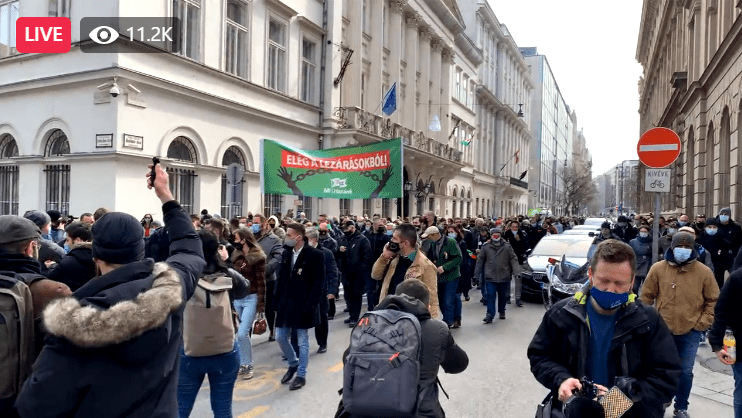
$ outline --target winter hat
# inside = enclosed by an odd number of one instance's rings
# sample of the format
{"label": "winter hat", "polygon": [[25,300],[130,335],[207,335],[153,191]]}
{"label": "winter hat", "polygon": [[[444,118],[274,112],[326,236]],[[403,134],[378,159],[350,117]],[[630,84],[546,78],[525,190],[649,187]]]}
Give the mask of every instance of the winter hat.
{"label": "winter hat", "polygon": [[31,220],[35,224],[40,228],[44,227],[51,222],[51,218],[47,213],[33,210],[34,211],[29,211],[24,214],[24,218]]}
{"label": "winter hat", "polygon": [[498,227],[493,228],[489,230],[490,235],[495,234],[495,233],[502,234],[502,228]]}
{"label": "winter hat", "polygon": [[50,217],[50,219],[52,222],[56,222],[60,219],[61,215],[61,214],[59,211],[55,210],[50,210],[46,212]]}
{"label": "winter hat", "polygon": [[628,223],[629,221],[627,217],[623,215],[622,215],[618,217],[617,222],[626,222]]}
{"label": "winter hat", "polygon": [[1,215],[0,220],[0,244],[7,244],[32,239],[39,239],[41,234],[40,228],[35,223],[28,219],[14,215]]}
{"label": "winter hat", "polygon": [[710,218],[705,221],[705,225],[707,226],[712,225],[718,226],[719,222],[717,218]]}
{"label": "winter hat", "polygon": [[130,215],[122,212],[109,212],[93,224],[92,231],[93,244],[92,253],[93,257],[112,264],[125,264],[142,260],[144,256],[144,231],[140,222]]}
{"label": "winter hat", "polygon": [[601,229],[611,229],[611,225],[610,222],[606,221],[601,224]]}
{"label": "winter hat", "polygon": [[695,239],[693,235],[687,232],[679,232],[672,236],[671,248],[675,248],[681,245],[688,246],[693,248],[695,243]]}
{"label": "winter hat", "polygon": [[695,238],[695,232],[692,228],[688,226],[684,226],[679,229],[678,232],[686,232],[692,234]]}
{"label": "winter hat", "polygon": [[725,214],[731,216],[731,209],[729,207],[725,207],[720,210],[719,215]]}
{"label": "winter hat", "polygon": [[427,238],[429,235],[434,234],[440,234],[440,230],[435,226],[431,226],[427,228],[421,236],[421,238]]}

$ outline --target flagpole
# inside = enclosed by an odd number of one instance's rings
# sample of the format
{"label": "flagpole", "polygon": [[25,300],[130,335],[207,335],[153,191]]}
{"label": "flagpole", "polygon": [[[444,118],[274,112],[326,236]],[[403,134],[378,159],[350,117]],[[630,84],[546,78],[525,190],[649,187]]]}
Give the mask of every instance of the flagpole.
{"label": "flagpole", "polygon": [[516,153],[512,155],[510,159],[504,164],[503,165],[500,170],[500,174],[502,171],[510,161],[514,158],[517,153],[516,151]]}

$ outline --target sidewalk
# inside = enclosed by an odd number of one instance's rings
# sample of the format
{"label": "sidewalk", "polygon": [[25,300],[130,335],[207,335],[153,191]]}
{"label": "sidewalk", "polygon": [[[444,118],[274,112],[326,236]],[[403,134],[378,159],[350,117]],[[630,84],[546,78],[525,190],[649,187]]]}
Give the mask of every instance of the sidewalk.
{"label": "sidewalk", "polygon": [[[707,417],[730,418],[734,417],[733,404],[734,381],[731,368],[719,362],[709,345],[704,345],[699,348],[696,358],[696,363],[693,370],[694,376],[690,399],[689,414],[693,417]],[[673,413],[673,407],[666,409],[665,418],[671,418]]]}

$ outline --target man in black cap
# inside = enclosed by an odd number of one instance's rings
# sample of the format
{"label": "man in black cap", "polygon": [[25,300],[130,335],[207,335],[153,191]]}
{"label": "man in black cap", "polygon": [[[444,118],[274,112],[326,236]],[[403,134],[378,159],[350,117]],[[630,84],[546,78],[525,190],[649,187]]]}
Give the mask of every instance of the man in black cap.
{"label": "man in black cap", "polygon": [[629,220],[626,216],[622,215],[618,217],[616,226],[613,229],[613,233],[622,241],[628,244],[632,239],[636,238],[638,233],[637,229],[630,224]]}
{"label": "man in black cap", "polygon": [[24,217],[30,220],[38,226],[41,232],[41,238],[39,242],[38,255],[38,259],[42,266],[42,274],[47,275],[50,271],[49,267],[54,263],[59,262],[66,254],[63,248],[51,240],[50,232],[51,226],[51,218],[47,213],[33,210],[25,213]]}
{"label": "man in black cap", "polygon": [[599,234],[595,236],[594,242],[592,243],[596,245],[606,240],[611,239],[622,240],[612,232],[610,222],[606,221],[601,224],[601,229]]}
{"label": "man in black cap", "polygon": [[742,227],[731,219],[731,209],[727,207],[721,209],[717,217],[718,223],[718,230],[717,235],[719,239],[719,264],[714,260],[714,273],[719,289],[723,288],[725,274],[728,269],[731,273],[734,258],[739,251],[742,244]]}
{"label": "man in black cap", "polygon": [[152,180],[148,172],[148,187],[153,188],[163,205],[162,209],[170,241],[170,255],[165,263],[156,263],[151,259],[144,259],[143,229],[137,219],[125,213],[109,212],[94,223],[92,254],[101,276],[87,283],[69,297],[54,300],[44,309],[43,323],[47,333],[46,343],[34,367],[34,372],[26,381],[16,401],[17,412],[22,417],[83,416],[117,416],[172,417],[177,413],[177,389],[184,305],[193,293],[196,281],[205,266],[201,243],[189,218],[169,190],[167,172],[159,165],[155,165],[156,179]]}
{"label": "man in black cap", "polygon": [[[32,299],[28,286],[32,282],[43,278],[40,265],[36,258],[38,251],[37,244],[40,239],[41,232],[38,226],[30,220],[15,215],[2,215],[0,219],[0,284],[2,291],[0,298],[5,309],[13,309],[16,304],[20,314],[18,320],[18,335],[11,339],[13,343],[19,343],[21,347],[6,352],[9,357],[3,357],[4,370],[0,378],[0,416],[7,416],[20,389],[20,385],[30,373],[33,362],[32,352],[34,344],[34,332]],[[5,346],[11,343],[7,340],[2,340],[0,346]],[[11,300],[15,302],[10,308],[4,303]],[[15,297],[19,295],[23,296],[19,300]]]}
{"label": "man in black cap", "polygon": [[[343,226],[343,235],[338,241],[339,248],[337,258],[340,264],[340,268],[345,278],[344,286],[344,294],[349,304],[349,318],[343,321],[353,327],[359,318],[362,305],[362,295],[366,289],[367,277],[370,277],[373,253],[369,240],[356,230],[355,222],[348,220]],[[373,302],[373,297],[367,297],[369,304]],[[373,306],[369,306],[369,310],[373,310]]]}
{"label": "man in black cap", "polygon": [[51,222],[51,227],[49,235],[51,240],[61,246],[60,242],[65,240],[66,235],[65,230],[65,224],[66,218],[62,216],[60,212],[56,210],[48,210],[47,213],[49,215]]}

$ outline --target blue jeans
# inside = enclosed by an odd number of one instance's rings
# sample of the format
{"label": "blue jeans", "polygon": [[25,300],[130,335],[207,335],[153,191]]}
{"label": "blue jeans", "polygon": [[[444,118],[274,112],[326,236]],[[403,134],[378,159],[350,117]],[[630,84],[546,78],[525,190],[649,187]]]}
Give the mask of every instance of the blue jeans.
{"label": "blue jeans", "polygon": [[239,350],[240,364],[245,366],[253,364],[252,357],[252,351],[250,333],[255,319],[258,300],[258,294],[248,294],[245,298],[234,301],[234,306],[241,321],[237,336]]}
{"label": "blue jeans", "polygon": [[742,418],[742,362],[738,359],[736,363],[732,366],[735,382],[735,388],[733,393],[734,399],[734,413],[735,418]]}
{"label": "blue jeans", "polygon": [[681,361],[681,373],[679,386],[675,396],[675,410],[687,410],[689,403],[688,401],[691,390],[693,378],[693,367],[695,363],[695,359],[700,343],[700,338],[701,332],[692,329],[689,333],[682,335],[673,335],[674,341],[678,351]]}
{"label": "blue jeans", "polygon": [[486,302],[487,306],[487,315],[494,317],[496,312],[503,313],[505,312],[507,301],[510,300],[510,281],[498,283],[488,281],[484,283],[487,290]]}
{"label": "blue jeans", "polygon": [[454,319],[460,321],[462,318],[462,300],[461,302],[462,293],[456,293],[454,301]]}
{"label": "blue jeans", "polygon": [[185,418],[189,417],[205,375],[209,377],[211,405],[215,418],[232,418],[232,395],[240,364],[238,351],[236,344],[234,349],[228,353],[218,355],[202,357],[194,357],[186,356],[181,345],[181,358],[178,381],[177,398],[179,414],[179,418]]}
{"label": "blue jeans", "polygon": [[299,358],[297,359],[296,353],[291,345],[290,340],[292,328],[284,327],[276,327],[276,339],[283,353],[287,358],[290,367],[298,367],[297,376],[305,379],[307,370],[309,354],[309,346],[308,329],[294,329],[297,334],[299,347]]}
{"label": "blue jeans", "polygon": [[444,322],[450,326],[453,324],[454,320],[456,290],[458,286],[458,278],[448,282],[439,282],[437,287],[439,304],[443,319]]}

